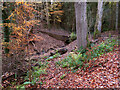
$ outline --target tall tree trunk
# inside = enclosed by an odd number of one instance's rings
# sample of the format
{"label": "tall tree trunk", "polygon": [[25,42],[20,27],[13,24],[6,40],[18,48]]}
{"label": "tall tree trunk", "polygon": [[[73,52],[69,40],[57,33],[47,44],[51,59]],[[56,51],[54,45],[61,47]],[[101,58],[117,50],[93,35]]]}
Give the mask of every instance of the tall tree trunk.
{"label": "tall tree trunk", "polygon": [[[1,1],[0,6],[0,73],[1,71],[0,76],[2,76],[2,43],[1,45],[2,41],[2,28],[3,30],[2,25],[2,11],[3,3]],[[0,83],[2,83],[1,80],[2,82],[2,77],[0,77]]]}
{"label": "tall tree trunk", "polygon": [[102,22],[103,10],[103,0],[98,0],[98,9],[96,19],[95,28],[94,26],[94,31],[99,30],[97,31],[101,32]]}
{"label": "tall tree trunk", "polygon": [[119,8],[118,1],[116,4],[116,30],[118,30],[118,16],[119,10],[118,12]]}
{"label": "tall tree trunk", "polygon": [[51,6],[53,4],[53,0],[51,0]]}
{"label": "tall tree trunk", "polygon": [[[2,13],[2,17],[3,23],[9,23],[11,21],[6,19],[9,17],[9,13],[10,13],[8,9],[9,8],[7,8],[3,10]],[[3,34],[4,32],[4,42],[9,43],[9,27],[4,25]],[[5,47],[5,52],[6,54],[10,52],[9,51],[7,44]],[[7,2],[4,2],[3,5],[3,7],[6,7],[8,5]]]}
{"label": "tall tree trunk", "polygon": [[76,2],[75,3],[75,7],[76,19],[76,23],[77,37],[77,45],[79,50],[81,46],[85,48],[87,45],[87,38],[86,40],[87,34],[87,22],[86,18],[87,20],[86,16],[87,18],[86,11],[86,2],[78,2],[80,3]]}
{"label": "tall tree trunk", "polygon": [[49,19],[49,15],[48,4],[47,0],[46,1],[46,15],[47,25],[48,29],[50,24]]}

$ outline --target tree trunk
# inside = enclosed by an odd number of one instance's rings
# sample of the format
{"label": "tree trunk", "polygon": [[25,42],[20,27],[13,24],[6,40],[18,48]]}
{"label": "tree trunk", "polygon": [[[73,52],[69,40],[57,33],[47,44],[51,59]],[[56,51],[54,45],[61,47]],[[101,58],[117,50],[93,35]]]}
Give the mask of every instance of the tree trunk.
{"label": "tree trunk", "polygon": [[78,2],[80,3],[76,2],[75,5],[76,21],[76,25],[77,35],[77,45],[79,50],[81,46],[85,48],[87,45],[87,38],[86,40],[87,34],[87,22],[86,18],[87,20],[86,16],[87,18],[86,13],[86,2]]}
{"label": "tree trunk", "polygon": [[53,4],[53,0],[51,0],[51,6]]}
{"label": "tree trunk", "polygon": [[118,1],[116,4],[116,30],[118,30],[118,16],[119,10],[118,12],[119,8]]}
{"label": "tree trunk", "polygon": [[[2,28],[3,30],[2,21],[2,11],[3,3],[1,1],[0,6],[0,72],[1,70],[0,76],[2,76],[2,43],[1,45],[2,41]],[[2,77],[0,77],[0,83],[2,83],[1,80],[2,82]]]}
{"label": "tree trunk", "polygon": [[46,17],[48,29],[50,24],[49,19],[49,15],[48,4],[47,0],[46,1]]}
{"label": "tree trunk", "polygon": [[[3,23],[9,23],[11,21],[6,19],[9,17],[9,13],[10,13],[8,8],[7,8],[3,10],[2,13],[2,17]],[[4,35],[4,42],[10,43],[9,42],[9,35],[10,31],[9,33],[9,27],[4,25],[3,31]],[[5,52],[6,54],[10,52],[9,51],[7,44],[5,47]],[[3,7],[6,7],[8,5],[5,1],[3,4]]]}
{"label": "tree trunk", "polygon": [[102,21],[103,11],[103,0],[98,0],[98,9],[96,18],[96,22],[94,30],[94,31],[98,30],[101,34]]}

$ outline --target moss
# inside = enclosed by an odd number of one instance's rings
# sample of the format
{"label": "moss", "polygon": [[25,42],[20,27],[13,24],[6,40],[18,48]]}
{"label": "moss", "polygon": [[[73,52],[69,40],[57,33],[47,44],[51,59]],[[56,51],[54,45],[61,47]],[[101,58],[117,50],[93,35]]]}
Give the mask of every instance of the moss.
{"label": "moss", "polygon": [[100,32],[97,28],[94,32],[93,38],[95,39],[96,38],[100,35]]}
{"label": "moss", "polygon": [[87,33],[87,38],[86,36],[87,43],[87,47],[91,46],[90,45],[89,37],[89,33]]}

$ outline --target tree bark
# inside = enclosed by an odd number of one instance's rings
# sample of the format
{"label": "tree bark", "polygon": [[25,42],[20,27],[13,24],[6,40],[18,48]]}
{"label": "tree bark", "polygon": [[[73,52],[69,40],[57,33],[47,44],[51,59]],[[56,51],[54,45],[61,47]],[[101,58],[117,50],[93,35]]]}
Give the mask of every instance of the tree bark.
{"label": "tree bark", "polygon": [[[2,43],[1,45],[2,41],[2,31],[3,27],[2,22],[2,11],[3,3],[1,1],[0,6],[0,73],[1,71],[0,76],[2,76]],[[0,77],[0,83],[2,83],[1,80],[2,82],[2,77]]]}
{"label": "tree bark", "polygon": [[[7,20],[8,16],[9,18],[9,13],[10,13],[8,8],[5,8],[2,12],[2,19],[3,23],[10,23],[10,20]],[[5,42],[9,43],[9,36],[10,32],[9,31],[9,27],[4,25],[3,28],[4,26],[3,30],[4,34],[4,42]],[[9,46],[6,45],[4,50],[7,55],[9,53],[9,49],[7,47]],[[5,1],[3,4],[3,7],[9,6],[8,5]]]}
{"label": "tree bark", "polygon": [[98,9],[96,18],[96,22],[94,30],[94,31],[98,30],[101,34],[102,21],[103,11],[103,0],[98,0]]}
{"label": "tree bark", "polygon": [[53,4],[53,0],[51,0],[51,6]]}
{"label": "tree bark", "polygon": [[75,5],[76,21],[76,25],[77,37],[77,45],[79,50],[81,46],[84,48],[87,46],[87,38],[86,40],[87,34],[87,22],[86,18],[87,20],[86,16],[87,18],[86,13],[86,2],[78,2],[80,3],[76,2]]}
{"label": "tree bark", "polygon": [[46,1],[46,18],[48,27],[48,29],[50,24],[49,19],[49,15],[48,4],[47,0]]}
{"label": "tree bark", "polygon": [[116,4],[116,30],[118,30],[118,16],[119,10],[118,12],[119,8],[118,1]]}

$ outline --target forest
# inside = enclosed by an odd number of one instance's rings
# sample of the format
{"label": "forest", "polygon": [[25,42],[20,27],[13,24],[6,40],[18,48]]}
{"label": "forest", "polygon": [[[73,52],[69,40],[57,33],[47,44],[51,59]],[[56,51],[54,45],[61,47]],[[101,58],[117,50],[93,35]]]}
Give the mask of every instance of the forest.
{"label": "forest", "polygon": [[120,43],[119,35],[120,33],[120,2],[106,2],[103,0],[99,0],[95,2],[60,2],[59,0],[55,2],[51,1],[52,2],[45,0],[41,1],[27,2],[19,1],[14,0],[17,2],[0,2],[0,30],[0,41],[1,45],[0,54],[0,88],[4,90],[15,89],[31,90],[48,89],[54,88],[58,89],[79,88],[113,88],[119,89],[120,87],[119,71],[120,67],[119,59]]}

